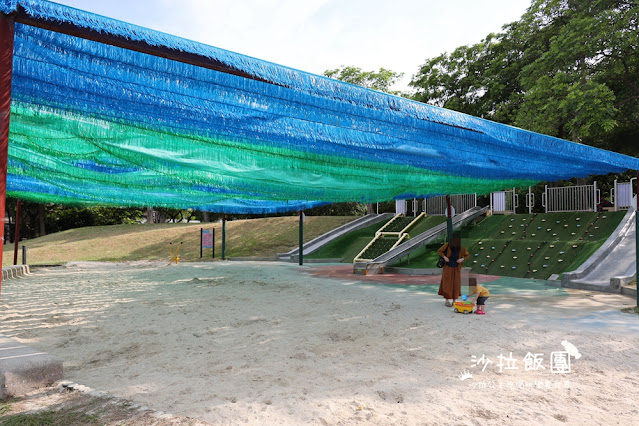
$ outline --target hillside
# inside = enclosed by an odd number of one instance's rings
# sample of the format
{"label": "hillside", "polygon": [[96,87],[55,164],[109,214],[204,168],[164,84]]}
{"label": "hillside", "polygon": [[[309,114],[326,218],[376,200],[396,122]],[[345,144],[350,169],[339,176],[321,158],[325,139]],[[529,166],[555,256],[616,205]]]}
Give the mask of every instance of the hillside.
{"label": "hillside", "polygon": [[[20,246],[25,245],[28,249],[28,261],[29,265],[48,264],[58,264],[70,261],[110,261],[143,260],[170,260],[169,243],[176,245],[183,241],[179,254],[181,261],[200,261],[200,228],[215,229],[215,257],[219,260],[221,253],[222,223],[217,223],[196,224],[176,224],[124,225],[79,228],[49,235],[37,239],[21,241]],[[299,237],[298,216],[279,217],[232,221],[227,222],[226,257],[255,256],[274,256],[279,252],[285,252],[297,246]],[[355,219],[355,217],[307,216],[304,225],[304,240],[308,241],[339,226]],[[4,246],[3,267],[13,264],[13,243]],[[205,250],[203,261],[211,261],[211,249]],[[18,263],[21,263],[21,248],[18,254]]]}
{"label": "hillside", "polygon": [[[527,278],[546,279],[551,275],[574,270],[592,255],[616,228],[626,211],[597,213],[593,212],[503,215],[488,217],[474,227],[465,227],[462,231],[463,243],[471,253],[469,264],[475,273],[485,273],[495,275]],[[434,268],[438,258],[436,251],[441,243],[428,245],[411,255],[409,264],[407,259],[393,266],[416,268]]]}

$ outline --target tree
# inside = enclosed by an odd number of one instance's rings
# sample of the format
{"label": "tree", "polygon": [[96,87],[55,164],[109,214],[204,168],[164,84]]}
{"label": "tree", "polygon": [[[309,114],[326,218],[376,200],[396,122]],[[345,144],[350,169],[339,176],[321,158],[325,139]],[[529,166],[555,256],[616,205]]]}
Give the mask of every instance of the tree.
{"label": "tree", "polygon": [[415,99],[527,129],[636,156],[634,145],[639,135],[639,4],[636,0],[535,0],[519,21],[504,26],[502,33],[488,35],[482,42],[472,46],[465,46],[427,61],[410,84],[416,90]]}
{"label": "tree", "polygon": [[[371,89],[376,90],[395,95],[402,95],[401,91],[394,91],[390,88],[403,77],[405,73],[399,73],[386,69],[382,67],[378,72],[374,71],[363,71],[361,68],[352,66],[342,66],[339,68],[325,71],[324,76]],[[339,203],[316,208],[309,211],[309,214],[320,215],[350,215],[369,214],[374,212],[373,204],[367,204],[365,206],[360,203]]]}
{"label": "tree", "polygon": [[391,87],[404,77],[404,73],[398,73],[381,67],[378,71],[363,71],[360,67],[346,66],[342,66],[339,68],[324,71],[324,75],[328,77],[363,87],[395,95],[401,95],[400,91],[391,90]]}

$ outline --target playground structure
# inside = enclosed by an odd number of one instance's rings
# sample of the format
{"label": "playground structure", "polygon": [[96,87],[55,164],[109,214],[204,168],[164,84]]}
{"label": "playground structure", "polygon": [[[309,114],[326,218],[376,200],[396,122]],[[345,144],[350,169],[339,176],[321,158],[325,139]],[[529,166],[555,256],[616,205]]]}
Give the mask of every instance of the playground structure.
{"label": "playground structure", "polygon": [[[405,198],[428,197],[456,192],[486,194],[502,188],[522,187],[533,183],[639,169],[639,159],[527,131],[359,87],[158,32],[44,0],[0,1],[1,58],[0,181],[8,183],[0,196],[0,211],[4,211],[4,195],[31,201],[112,206],[150,206],[197,209],[223,213],[271,213],[297,211],[329,203],[350,201],[373,202]],[[41,150],[51,139],[68,141],[54,149]],[[457,150],[452,141],[464,141],[464,156],[453,155]],[[302,264],[303,243],[298,256]],[[377,131],[369,131],[373,121]]]}
{"label": "playground structure", "polygon": [[[337,228],[303,244],[303,254],[310,255],[317,251],[318,249],[340,237],[349,233],[383,221],[388,220],[395,216],[391,213],[385,213],[381,214],[369,214]],[[288,261],[297,262],[299,259],[299,247],[297,247],[286,253],[278,253],[278,259],[282,261]]]}
{"label": "playground structure", "polygon": [[[34,202],[95,206],[192,208],[221,213],[261,213],[300,212],[299,264],[303,264],[302,210],[321,205],[346,201],[372,202],[464,191],[486,194],[501,188],[520,187],[534,183],[639,169],[639,159],[542,135],[325,78],[41,0],[0,1],[0,213],[5,214],[6,195]],[[365,264],[378,269],[408,253],[408,248],[446,231],[443,225],[429,237],[395,244],[391,250]],[[458,225],[481,209],[475,207],[454,218]],[[171,263],[178,263],[181,243],[174,253],[170,244]],[[222,255],[225,259],[225,222],[223,218]],[[596,212],[598,194],[595,188],[591,203]],[[552,211],[552,197],[544,200]],[[615,198],[624,191],[616,187]]]}
{"label": "playground structure", "polygon": [[[447,227],[446,223],[442,223],[427,231],[416,236],[401,244],[397,245],[389,250],[370,260],[356,261],[353,265],[353,272],[357,274],[384,273],[384,268],[396,262],[403,257],[410,256],[410,253],[447,234]],[[469,223],[485,214],[488,208],[475,207],[455,216],[452,220],[453,228],[458,228],[465,224]]]}
{"label": "playground structure", "polygon": [[171,241],[169,244],[171,261],[169,263],[170,266],[174,261],[176,265],[178,264],[180,259],[179,254],[180,249],[181,249],[183,243],[181,241],[174,254],[173,249],[173,245]]}
{"label": "playground structure", "polygon": [[421,219],[426,216],[424,212],[413,218],[402,215],[395,216],[378,231],[373,239],[355,258],[354,262],[361,262],[370,261],[378,256],[395,248],[405,240],[409,238],[407,231],[417,223]]}
{"label": "playground structure", "polygon": [[636,221],[637,212],[635,208],[637,200],[635,196],[631,207],[612,234],[594,254],[574,271],[562,274],[562,287],[582,288],[617,293],[621,291],[623,285],[627,284],[637,277],[636,250],[635,242],[637,237]]}

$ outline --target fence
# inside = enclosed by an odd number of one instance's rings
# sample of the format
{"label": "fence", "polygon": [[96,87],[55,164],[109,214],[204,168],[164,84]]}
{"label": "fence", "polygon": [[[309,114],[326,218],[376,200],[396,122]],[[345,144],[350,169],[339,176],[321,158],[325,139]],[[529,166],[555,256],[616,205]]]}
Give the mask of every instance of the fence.
{"label": "fence", "polygon": [[562,187],[553,187],[549,188],[546,184],[544,194],[542,194],[542,205],[545,209],[546,213],[551,212],[595,211],[597,211],[597,205],[600,198],[600,192],[597,188],[596,181],[591,185],[586,185]]}
{"label": "fence", "polygon": [[[425,211],[428,216],[447,216],[446,210],[447,208],[446,196],[436,196],[423,200],[423,211]],[[450,196],[451,205],[457,214],[461,213],[477,206],[477,194],[455,194]]]}
{"label": "fence", "polygon": [[491,193],[490,198],[490,206],[491,214],[500,214],[515,213],[518,206],[518,197],[513,187],[513,190],[501,191]]}
{"label": "fence", "polygon": [[614,210],[616,211],[624,209],[628,209],[632,206],[633,192],[633,181],[637,181],[635,177],[629,181],[631,182],[619,183],[616,179],[614,182],[614,186],[611,190],[611,197],[614,201]]}
{"label": "fence", "polygon": [[407,211],[407,204],[406,200],[396,200],[396,209],[395,213],[396,215],[403,214],[405,215]]}

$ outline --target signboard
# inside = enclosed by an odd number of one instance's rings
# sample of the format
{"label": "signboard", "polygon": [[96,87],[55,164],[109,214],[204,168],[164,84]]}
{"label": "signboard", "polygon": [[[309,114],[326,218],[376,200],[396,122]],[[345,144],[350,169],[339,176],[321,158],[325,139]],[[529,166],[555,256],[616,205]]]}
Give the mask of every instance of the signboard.
{"label": "signboard", "polygon": [[213,248],[213,235],[211,231],[207,230],[203,230],[202,233],[202,248]]}

